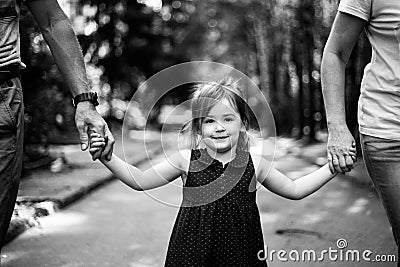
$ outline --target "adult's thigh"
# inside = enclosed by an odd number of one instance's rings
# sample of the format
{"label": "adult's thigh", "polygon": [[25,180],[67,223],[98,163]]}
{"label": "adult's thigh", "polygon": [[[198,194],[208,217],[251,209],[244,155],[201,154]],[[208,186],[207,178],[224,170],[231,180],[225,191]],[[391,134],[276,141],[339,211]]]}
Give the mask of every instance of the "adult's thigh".
{"label": "adult's thigh", "polygon": [[20,81],[17,77],[0,85],[0,249],[4,243],[6,234],[13,211],[17,195],[22,166],[23,146],[23,101]]}
{"label": "adult's thigh", "polygon": [[366,167],[385,209],[390,223],[392,227],[393,232],[397,245],[399,245],[400,237],[400,141],[380,138],[361,134],[361,142],[364,160]]}

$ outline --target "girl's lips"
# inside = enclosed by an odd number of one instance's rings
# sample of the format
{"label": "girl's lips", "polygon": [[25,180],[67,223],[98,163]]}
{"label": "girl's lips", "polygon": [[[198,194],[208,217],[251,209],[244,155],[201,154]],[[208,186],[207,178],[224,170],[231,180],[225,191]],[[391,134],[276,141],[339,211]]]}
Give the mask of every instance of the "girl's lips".
{"label": "girl's lips", "polygon": [[211,137],[214,139],[218,139],[216,140],[220,139],[224,139],[230,137],[228,136],[222,136],[220,137]]}

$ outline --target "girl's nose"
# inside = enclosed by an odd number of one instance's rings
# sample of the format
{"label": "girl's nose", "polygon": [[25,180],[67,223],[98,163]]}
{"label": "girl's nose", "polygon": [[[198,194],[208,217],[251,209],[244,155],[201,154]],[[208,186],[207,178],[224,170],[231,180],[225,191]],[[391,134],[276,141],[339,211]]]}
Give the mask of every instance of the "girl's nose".
{"label": "girl's nose", "polygon": [[225,129],[225,128],[221,123],[217,122],[216,125],[216,131],[224,131]]}

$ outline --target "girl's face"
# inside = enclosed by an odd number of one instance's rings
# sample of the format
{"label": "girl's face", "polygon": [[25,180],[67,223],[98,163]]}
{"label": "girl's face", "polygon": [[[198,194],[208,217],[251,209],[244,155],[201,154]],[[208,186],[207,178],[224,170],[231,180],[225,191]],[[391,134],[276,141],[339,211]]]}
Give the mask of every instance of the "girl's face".
{"label": "girl's face", "polygon": [[202,138],[207,148],[211,149],[215,152],[220,153],[224,153],[229,151],[232,149],[236,150],[237,145],[239,137],[240,131],[245,129],[241,121],[240,116],[236,110],[230,103],[227,99],[223,99],[222,101],[218,101],[211,109],[207,116],[203,120],[201,126],[201,132]]}

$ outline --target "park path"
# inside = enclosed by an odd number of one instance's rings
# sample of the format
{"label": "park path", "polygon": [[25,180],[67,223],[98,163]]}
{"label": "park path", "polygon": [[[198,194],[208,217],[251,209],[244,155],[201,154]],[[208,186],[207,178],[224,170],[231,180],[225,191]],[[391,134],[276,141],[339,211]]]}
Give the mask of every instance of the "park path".
{"label": "park path", "polygon": [[[136,267],[163,266],[169,237],[178,209],[174,205],[170,206],[164,203],[179,204],[181,198],[180,189],[180,181],[161,188],[146,192],[133,191],[117,180],[95,191],[78,202],[50,216],[42,218],[39,226],[28,230],[4,248],[2,263],[2,267],[50,267],[107,266]],[[386,255],[395,254],[395,244],[383,209],[375,193],[367,186],[362,186],[344,175],[336,178],[319,191],[305,199],[298,201],[292,201],[281,198],[262,188],[258,189],[258,202],[261,215],[265,243],[269,251],[283,249],[287,251],[296,250],[301,254],[303,250],[314,250],[318,255],[322,250],[337,249],[337,239],[345,239],[348,245],[344,250],[357,250],[361,253],[367,249],[372,251],[371,259],[378,254]],[[275,253],[268,266],[302,266],[306,267],[321,266],[395,266],[394,263],[330,261],[327,254],[323,262],[282,262]],[[310,172],[318,167],[298,158],[288,156],[275,160],[275,167],[292,177]],[[149,167],[148,162],[140,168]]]}

